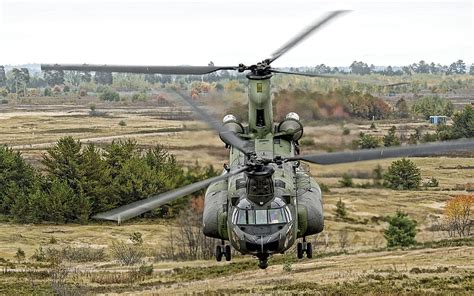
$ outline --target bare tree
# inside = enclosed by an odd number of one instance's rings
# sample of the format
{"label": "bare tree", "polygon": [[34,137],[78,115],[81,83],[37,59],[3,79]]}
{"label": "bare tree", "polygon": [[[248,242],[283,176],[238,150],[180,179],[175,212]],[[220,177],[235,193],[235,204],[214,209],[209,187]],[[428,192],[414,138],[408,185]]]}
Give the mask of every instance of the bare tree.
{"label": "bare tree", "polygon": [[345,249],[348,243],[348,231],[345,229],[340,229],[338,233],[338,239],[339,245],[342,250],[346,250]]}
{"label": "bare tree", "polygon": [[202,217],[203,213],[204,201],[202,197],[191,199],[190,206],[181,212],[177,220],[179,225],[177,235],[173,237],[172,241],[183,247],[177,253],[184,259],[194,260],[199,259],[209,259],[213,256],[216,243],[215,239],[204,236],[203,232]]}

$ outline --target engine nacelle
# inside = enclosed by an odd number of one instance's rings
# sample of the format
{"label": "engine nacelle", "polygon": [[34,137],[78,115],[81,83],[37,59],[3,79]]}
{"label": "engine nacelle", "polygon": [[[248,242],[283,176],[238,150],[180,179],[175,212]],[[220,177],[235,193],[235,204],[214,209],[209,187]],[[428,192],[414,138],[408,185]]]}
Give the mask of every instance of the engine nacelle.
{"label": "engine nacelle", "polygon": [[[237,119],[234,115],[228,114],[223,119],[223,123],[222,130],[225,131],[230,131],[236,134],[243,134],[245,131],[243,126]],[[229,144],[231,143],[227,143],[221,136],[221,139],[224,143]]]}
{"label": "engine nacelle", "polygon": [[294,141],[297,141],[302,137],[303,133],[303,126],[300,121],[299,118],[298,114],[294,113],[295,112],[291,112],[286,115],[284,120],[279,124],[278,128],[278,132],[283,136]]}

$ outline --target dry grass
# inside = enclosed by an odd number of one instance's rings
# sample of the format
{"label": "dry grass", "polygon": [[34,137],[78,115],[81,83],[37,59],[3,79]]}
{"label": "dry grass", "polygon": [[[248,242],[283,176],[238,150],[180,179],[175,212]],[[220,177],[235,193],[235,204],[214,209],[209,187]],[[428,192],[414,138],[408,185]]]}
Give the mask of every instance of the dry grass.
{"label": "dry grass", "polygon": [[[23,248],[28,259],[39,246],[61,248],[66,246],[77,247],[107,248],[109,262],[75,263],[65,283],[85,285],[95,293],[126,292],[132,294],[182,294],[191,292],[239,294],[284,293],[331,293],[378,294],[363,285],[378,284],[382,294],[411,291],[415,294],[433,292],[437,293],[441,284],[447,289],[454,286],[452,294],[462,294],[467,283],[472,289],[472,266],[473,246],[397,251],[373,252],[369,250],[386,246],[382,233],[387,224],[382,219],[401,208],[418,222],[417,241],[424,242],[446,238],[446,233],[428,231],[429,227],[442,215],[444,204],[451,196],[465,192],[455,189],[457,184],[464,185],[474,179],[474,158],[413,158],[420,168],[424,179],[435,177],[440,183],[439,188],[415,191],[395,191],[386,189],[338,188],[338,181],[344,172],[351,171],[360,178],[353,179],[356,184],[372,181],[366,178],[379,163],[386,170],[392,160],[373,161],[327,166],[310,165],[315,180],[329,185],[331,192],[324,195],[325,231],[321,236],[311,238],[315,243],[315,253],[320,255],[339,251],[338,234],[341,229],[348,230],[347,254],[301,261],[291,260],[291,271],[283,271],[284,261],[274,257],[272,265],[265,271],[257,270],[255,260],[236,257],[235,265],[207,261],[154,263],[155,271],[152,276],[129,279],[137,267],[123,267],[110,257],[110,247],[114,241],[126,241],[133,232],[142,232],[148,263],[167,247],[168,221],[151,222],[135,221],[119,226],[110,223],[86,225],[34,225],[0,224],[0,258],[12,260],[18,248]],[[33,162],[38,161],[45,149],[61,136],[70,135],[98,144],[107,143],[119,137],[132,137],[145,147],[158,144],[168,147],[181,163],[192,164],[197,160],[202,164],[213,164],[217,167],[226,162],[227,154],[219,138],[200,121],[177,121],[156,119],[156,113],[165,110],[151,104],[127,106],[121,103],[108,105],[96,102],[97,110],[107,112],[109,117],[92,117],[88,115],[90,101],[75,100],[71,105],[15,106],[1,107],[0,143],[14,145]],[[347,123],[352,133],[343,137],[341,124],[306,127],[305,136],[314,140],[315,146],[304,148],[303,153],[325,150],[330,146],[346,148],[360,131],[381,134],[391,127],[392,123],[378,124],[376,131],[368,130],[370,124]],[[50,285],[47,279],[36,279],[26,271],[24,277],[10,272],[0,275],[0,286],[30,295],[34,286],[47,294]],[[346,203],[349,219],[341,220],[334,217],[335,203],[340,199]],[[199,272],[199,279],[187,280],[175,268]],[[33,265],[29,258],[27,264],[20,264],[16,270]],[[160,131],[185,128],[185,131],[160,133]],[[422,123],[409,123],[407,129],[412,130]],[[118,124],[123,119],[127,125],[123,127]],[[353,290],[341,290],[346,284]],[[425,272],[415,273],[416,268]]]}

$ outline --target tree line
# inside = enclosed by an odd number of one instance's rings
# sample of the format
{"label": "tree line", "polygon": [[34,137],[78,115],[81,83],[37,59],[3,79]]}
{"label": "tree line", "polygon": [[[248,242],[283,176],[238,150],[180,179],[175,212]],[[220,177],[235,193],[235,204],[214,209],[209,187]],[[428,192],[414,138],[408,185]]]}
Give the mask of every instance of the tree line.
{"label": "tree line", "polygon": [[[150,149],[141,150],[134,140],[115,141],[101,149],[93,145],[83,145],[77,140],[69,136],[60,139],[55,146],[47,150],[42,159],[42,169],[35,168],[28,164],[19,153],[5,146],[0,146],[0,214],[17,222],[26,223],[38,223],[44,221],[59,223],[87,223],[93,215],[126,204],[149,197],[154,194],[170,190],[217,174],[212,166],[202,167],[197,164],[193,167],[186,169],[176,161],[175,157],[162,147],[156,146]],[[144,215],[150,217],[172,217],[187,205],[189,199],[183,198]]]}
{"label": "tree line", "polygon": [[[349,73],[361,75],[378,74],[386,76],[392,76],[411,75],[415,73],[434,74],[443,74],[447,75],[462,74],[467,74],[474,75],[474,63],[470,67],[468,72],[467,67],[463,60],[460,59],[448,65],[435,64],[434,62],[428,63],[423,60],[401,67],[393,67],[390,65],[382,69],[384,70],[377,70],[373,64],[369,65],[362,61],[353,61],[349,67]],[[304,72],[319,74],[348,74],[347,72],[335,67],[328,66],[324,64],[321,64],[308,69]],[[294,71],[298,69],[290,68]]]}
{"label": "tree line", "polygon": [[[93,82],[104,85],[112,85],[114,76],[121,75],[119,74],[112,75],[112,72],[94,72],[94,76],[91,72],[83,71],[69,71],[55,70],[43,71],[41,75],[30,75],[28,68],[13,68],[10,72],[6,73],[4,66],[0,66],[0,87],[6,87],[12,93],[16,93],[19,85],[24,89],[27,87],[42,87],[60,85],[67,83],[77,87],[80,83],[86,83]],[[467,74],[474,75],[474,63],[468,69],[464,61],[460,59],[448,65],[442,65],[439,63],[421,61],[400,67],[393,67],[390,65],[381,70],[377,70],[373,64],[369,65],[362,61],[353,61],[349,67],[349,73],[361,75],[366,75],[374,73],[389,76],[411,75],[415,73],[436,74],[443,74],[447,75],[460,74]],[[216,82],[225,79],[245,79],[242,75],[234,76],[228,71],[224,70],[202,76],[196,75],[184,75],[179,78],[185,83],[189,83],[196,81]],[[310,73],[323,74],[348,74],[347,72],[337,67],[332,67],[324,64],[320,64],[301,71]],[[143,76],[144,81],[152,84],[159,83],[165,84],[173,81],[173,75],[147,74]],[[291,71],[301,72],[299,68],[290,68]],[[212,61],[208,65],[213,65]]]}

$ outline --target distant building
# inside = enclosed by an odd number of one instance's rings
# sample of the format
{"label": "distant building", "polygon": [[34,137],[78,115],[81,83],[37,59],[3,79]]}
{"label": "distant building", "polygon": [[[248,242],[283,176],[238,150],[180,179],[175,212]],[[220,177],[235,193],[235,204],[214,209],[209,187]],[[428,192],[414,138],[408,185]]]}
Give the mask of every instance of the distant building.
{"label": "distant building", "polygon": [[430,116],[429,119],[431,124],[439,125],[446,124],[447,120],[447,116]]}

